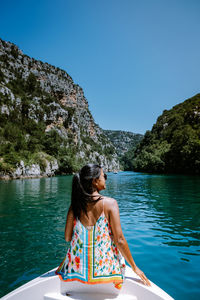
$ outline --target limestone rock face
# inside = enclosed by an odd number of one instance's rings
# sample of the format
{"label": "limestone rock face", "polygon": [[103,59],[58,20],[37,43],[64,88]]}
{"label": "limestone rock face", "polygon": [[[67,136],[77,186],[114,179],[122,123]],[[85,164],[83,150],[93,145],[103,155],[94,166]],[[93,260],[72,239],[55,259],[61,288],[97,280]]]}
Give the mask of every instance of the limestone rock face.
{"label": "limestone rock face", "polygon": [[[26,142],[32,138],[32,133],[27,127],[29,121],[33,123],[34,128],[41,127],[41,144],[44,152],[53,157],[57,163],[50,163],[44,173],[39,164],[27,164],[22,155],[21,160],[27,165],[23,167],[19,163],[15,165],[15,170],[12,176],[36,176],[44,174],[51,175],[60,170],[60,161],[65,158],[59,153],[51,153],[48,148],[48,144],[43,145],[43,141],[54,132],[60,136],[61,140],[60,146],[63,153],[69,152],[73,154],[76,160],[80,166],[90,162],[101,164],[106,171],[111,170],[120,170],[119,162],[117,154],[111,142],[106,136],[101,128],[95,122],[89,110],[88,102],[84,95],[83,89],[79,85],[75,84],[70,76],[67,72],[49,64],[34,59],[26,55],[14,44],[4,41],[0,39],[0,117],[13,123],[13,126],[17,126],[13,118],[13,114],[17,118],[19,122],[24,123],[26,127],[20,128],[25,137]],[[2,136],[3,143],[10,143],[6,136]],[[5,127],[5,122],[0,123],[0,129]],[[27,149],[32,153],[33,149]]]}
{"label": "limestone rock face", "polygon": [[122,156],[127,152],[138,144],[142,140],[144,136],[141,134],[130,132],[118,130],[104,130],[104,133],[107,137],[112,143],[115,147],[118,156]]}
{"label": "limestone rock face", "polygon": [[9,179],[9,177],[13,179],[26,178],[32,178],[44,176],[54,176],[56,171],[59,169],[57,160],[50,161],[46,161],[46,166],[44,170],[41,170],[40,165],[38,164],[25,165],[24,161],[21,160],[16,169],[10,174],[0,174],[1,179]]}

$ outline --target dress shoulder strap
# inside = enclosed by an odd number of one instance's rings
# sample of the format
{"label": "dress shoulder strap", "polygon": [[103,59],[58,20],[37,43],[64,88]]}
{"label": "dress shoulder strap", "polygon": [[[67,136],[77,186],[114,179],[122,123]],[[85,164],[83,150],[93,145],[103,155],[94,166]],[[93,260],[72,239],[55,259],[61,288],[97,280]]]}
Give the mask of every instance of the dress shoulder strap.
{"label": "dress shoulder strap", "polygon": [[104,196],[102,200],[103,205],[103,209],[102,213],[104,214]]}

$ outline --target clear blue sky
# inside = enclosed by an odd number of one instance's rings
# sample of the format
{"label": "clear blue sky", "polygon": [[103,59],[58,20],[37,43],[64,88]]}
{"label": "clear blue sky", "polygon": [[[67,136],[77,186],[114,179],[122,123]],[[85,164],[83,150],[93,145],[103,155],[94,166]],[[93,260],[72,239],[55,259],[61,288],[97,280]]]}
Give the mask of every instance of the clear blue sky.
{"label": "clear blue sky", "polygon": [[95,120],[103,129],[124,130],[144,134],[146,130],[150,130],[164,109],[168,109],[200,92],[200,0],[194,0],[58,0],[0,0],[0,38],[15,43],[28,55],[66,70],[76,83],[82,87]]}

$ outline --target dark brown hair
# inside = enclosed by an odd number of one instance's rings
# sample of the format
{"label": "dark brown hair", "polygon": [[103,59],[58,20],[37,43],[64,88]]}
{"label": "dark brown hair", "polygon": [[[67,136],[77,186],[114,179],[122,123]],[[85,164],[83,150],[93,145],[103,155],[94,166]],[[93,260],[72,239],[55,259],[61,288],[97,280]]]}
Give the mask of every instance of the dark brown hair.
{"label": "dark brown hair", "polygon": [[91,195],[94,190],[94,188],[92,184],[93,179],[95,178],[99,178],[101,173],[101,166],[96,164],[87,164],[77,173],[73,176],[72,184],[71,205],[75,218],[80,218],[81,211],[83,211],[87,216],[87,204],[90,202],[97,201],[101,198],[100,197],[96,200],[93,200],[93,196]]}

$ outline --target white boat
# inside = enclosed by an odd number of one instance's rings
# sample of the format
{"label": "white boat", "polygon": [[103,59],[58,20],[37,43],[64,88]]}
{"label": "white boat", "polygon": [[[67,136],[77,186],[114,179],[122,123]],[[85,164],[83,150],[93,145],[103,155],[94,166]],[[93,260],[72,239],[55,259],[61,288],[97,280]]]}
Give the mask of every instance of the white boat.
{"label": "white boat", "polygon": [[56,268],[32,280],[18,288],[1,298],[1,300],[68,300],[70,299],[91,300],[159,300],[163,299],[168,300],[172,300],[174,299],[152,282],[151,283],[151,288],[143,284],[140,279],[132,270],[128,265],[126,268],[125,279],[121,290],[117,290],[112,283],[91,285],[81,283],[77,281],[69,282],[62,282],[59,278],[55,273]]}

